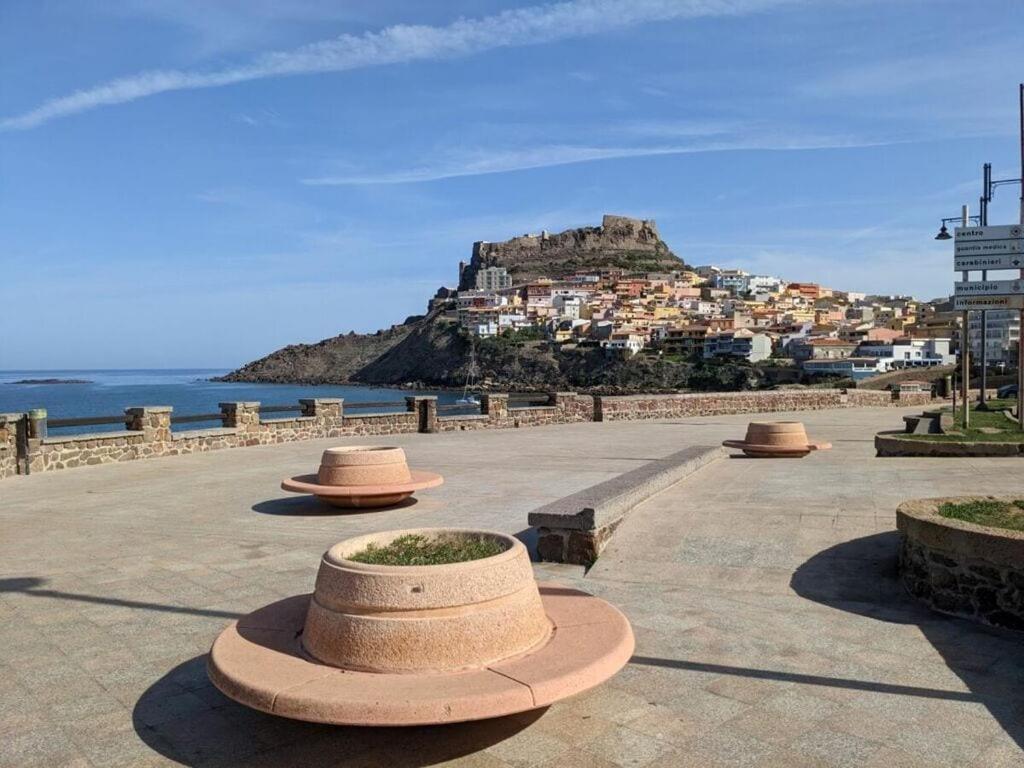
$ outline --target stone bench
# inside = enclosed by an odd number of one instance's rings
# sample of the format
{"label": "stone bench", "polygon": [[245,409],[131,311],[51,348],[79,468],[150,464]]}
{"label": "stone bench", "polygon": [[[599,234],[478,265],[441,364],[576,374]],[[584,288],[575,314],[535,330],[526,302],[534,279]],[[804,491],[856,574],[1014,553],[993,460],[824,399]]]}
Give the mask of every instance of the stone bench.
{"label": "stone bench", "polygon": [[660,459],[649,462],[633,470],[540,507],[529,513],[528,523],[538,529],[538,554],[543,561],[591,565],[601,553],[618,524],[634,507],[725,454],[721,446],[693,446]]}

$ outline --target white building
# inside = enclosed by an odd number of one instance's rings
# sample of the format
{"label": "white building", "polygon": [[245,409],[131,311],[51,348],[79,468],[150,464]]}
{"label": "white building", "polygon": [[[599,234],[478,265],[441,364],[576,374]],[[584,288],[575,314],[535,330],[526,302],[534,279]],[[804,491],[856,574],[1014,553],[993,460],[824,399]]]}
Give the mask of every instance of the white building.
{"label": "white building", "polygon": [[745,329],[723,331],[718,333],[709,333],[705,338],[703,355],[706,360],[718,357],[730,357],[744,359],[750,362],[756,362],[769,358],[772,352],[772,339],[766,334]]}
{"label": "white building", "polygon": [[578,320],[580,317],[583,301],[579,296],[559,294],[552,297],[552,303],[557,313],[557,317]]}
{"label": "white building", "polygon": [[729,269],[725,270],[721,270],[716,274],[711,277],[711,283],[713,287],[721,289],[728,290],[735,295],[744,293],[748,288],[748,283],[749,273],[739,269]]}
{"label": "white building", "polygon": [[886,369],[882,359],[870,357],[849,357],[842,359],[829,359],[807,360],[802,365],[802,370],[811,375],[819,374],[838,375],[858,381],[883,373]]}
{"label": "white building", "polygon": [[479,290],[493,291],[506,289],[512,287],[512,279],[505,267],[487,267],[486,268],[478,269],[475,275],[475,288]]}
{"label": "white building", "polygon": [[[987,314],[986,333],[987,358],[990,363],[1012,363],[1016,361],[1020,332],[1020,318],[1018,310],[988,310]],[[971,312],[970,316],[969,335],[972,355],[976,361],[980,360],[981,342],[981,312]]]}
{"label": "white building", "polygon": [[630,356],[637,353],[644,347],[645,337],[640,334],[629,332],[613,332],[605,345],[606,349],[623,351]]}
{"label": "white building", "polygon": [[781,278],[765,275],[750,275],[747,279],[747,290],[755,294],[767,293],[768,294],[781,292],[785,285]]}
{"label": "white building", "polygon": [[950,339],[936,338],[924,339],[901,339],[890,342],[872,341],[863,342],[856,348],[855,357],[869,357],[878,359],[886,370],[956,364],[956,356],[950,353]]}

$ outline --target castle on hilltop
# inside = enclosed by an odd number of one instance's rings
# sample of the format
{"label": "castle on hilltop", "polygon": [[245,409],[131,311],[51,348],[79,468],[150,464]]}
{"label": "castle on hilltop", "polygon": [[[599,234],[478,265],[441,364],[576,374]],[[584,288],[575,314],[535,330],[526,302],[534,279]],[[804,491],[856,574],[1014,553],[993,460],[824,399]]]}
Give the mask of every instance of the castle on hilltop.
{"label": "castle on hilltop", "polygon": [[653,257],[669,257],[677,268],[681,265],[661,239],[654,221],[614,215],[604,214],[601,225],[576,228],[553,234],[546,231],[518,236],[502,242],[478,241],[474,243],[470,261],[459,263],[459,290],[469,290],[476,286],[478,271],[490,268],[504,268],[517,283],[540,276],[561,277],[577,265],[579,258],[604,254],[612,255],[626,253],[649,254]]}

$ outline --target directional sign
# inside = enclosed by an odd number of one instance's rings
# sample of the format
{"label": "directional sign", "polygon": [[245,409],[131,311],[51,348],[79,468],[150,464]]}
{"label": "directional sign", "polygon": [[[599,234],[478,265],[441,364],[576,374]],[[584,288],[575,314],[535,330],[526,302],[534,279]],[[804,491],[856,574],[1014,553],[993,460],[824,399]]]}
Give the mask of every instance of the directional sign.
{"label": "directional sign", "polygon": [[954,261],[954,271],[1024,269],[1024,251],[1020,245],[1023,241],[989,241],[983,245],[1008,244],[1014,244],[1017,248],[1003,252],[995,252],[987,251],[971,255],[967,253],[961,253],[958,246]]}
{"label": "directional sign", "polygon": [[1020,239],[1024,234],[1021,224],[1001,225],[979,227],[958,227],[954,229],[955,240],[959,243],[973,241],[1000,240]]}
{"label": "directional sign", "polygon": [[1024,280],[1018,279],[1014,280],[995,280],[967,281],[955,283],[955,289],[954,296],[959,297],[1007,295],[1024,295]]}
{"label": "directional sign", "polygon": [[958,297],[954,298],[954,309],[958,311],[973,310],[990,310],[1011,309],[1024,310],[1024,295],[1003,295],[1001,296],[980,296]]}

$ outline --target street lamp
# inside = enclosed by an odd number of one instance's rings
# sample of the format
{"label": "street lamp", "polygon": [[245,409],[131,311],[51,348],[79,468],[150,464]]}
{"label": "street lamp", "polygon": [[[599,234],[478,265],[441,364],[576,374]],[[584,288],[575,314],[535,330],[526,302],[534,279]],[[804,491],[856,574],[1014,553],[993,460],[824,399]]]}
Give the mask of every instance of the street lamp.
{"label": "street lamp", "polygon": [[[958,216],[954,217],[949,217],[941,219],[941,227],[934,239],[937,240],[947,240],[952,239],[952,235],[948,232],[947,223],[950,222],[962,222],[962,216]],[[980,225],[981,221],[981,216],[971,216],[968,221],[973,221]]]}

